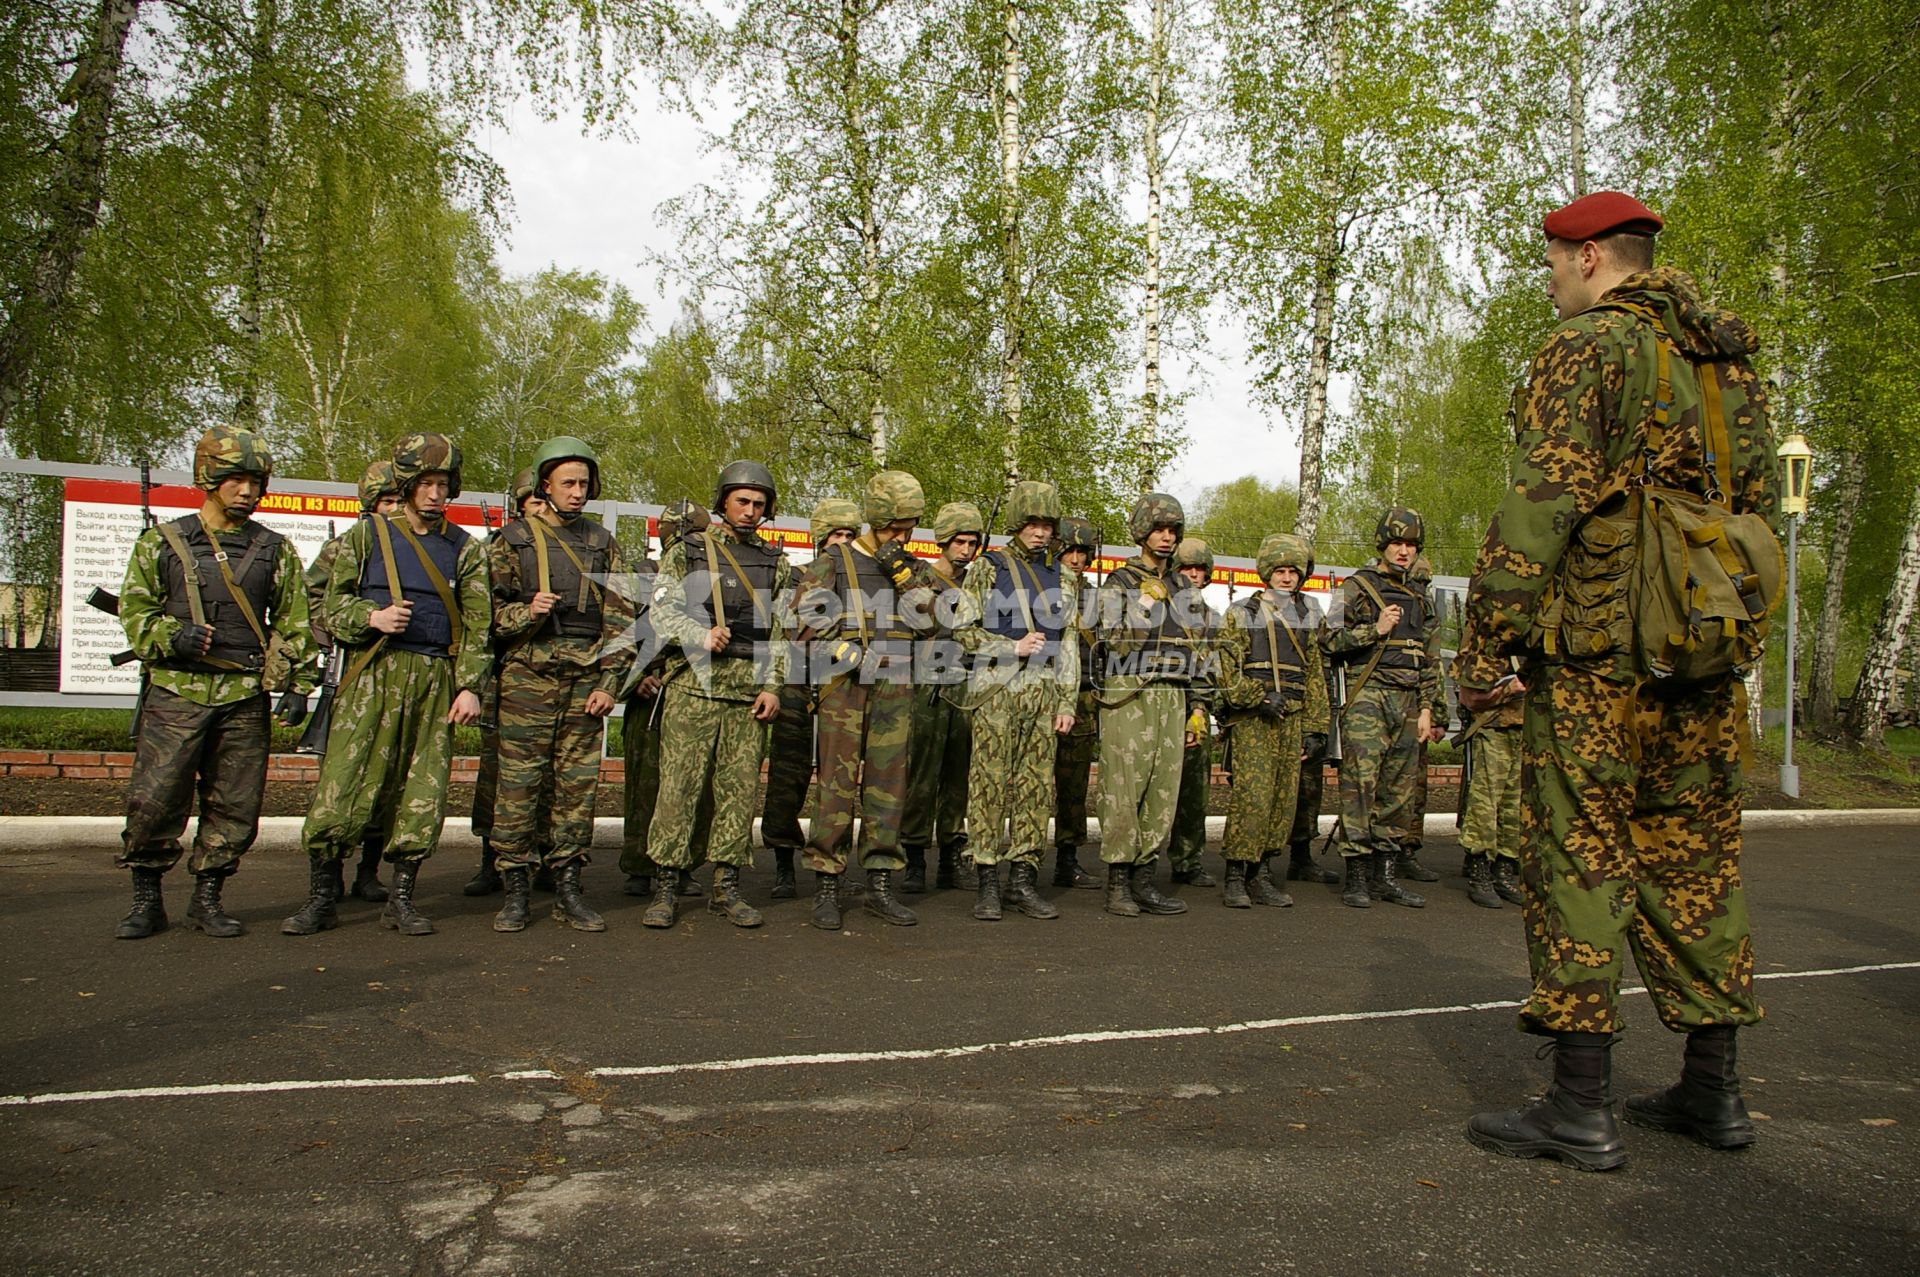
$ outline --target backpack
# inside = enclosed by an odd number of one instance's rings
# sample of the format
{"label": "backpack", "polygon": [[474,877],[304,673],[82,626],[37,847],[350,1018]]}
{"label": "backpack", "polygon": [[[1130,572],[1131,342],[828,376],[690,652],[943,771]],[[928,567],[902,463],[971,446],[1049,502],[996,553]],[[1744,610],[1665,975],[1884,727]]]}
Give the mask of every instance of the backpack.
{"label": "backpack", "polygon": [[1676,348],[1656,312],[1638,305],[1615,304],[1651,322],[1658,336],[1656,405],[1635,467],[1613,485],[1574,534],[1535,633],[1548,657],[1593,658],[1616,653],[1629,653],[1636,671],[1649,678],[1693,683],[1743,672],[1759,660],[1784,583],[1785,562],[1780,543],[1765,518],[1756,513],[1734,513],[1725,491],[1731,484],[1728,430],[1718,373],[1712,361],[1689,361],[1700,381],[1703,452],[1710,476],[1705,494],[1651,484],[1647,466],[1664,442],[1671,411],[1671,351]]}

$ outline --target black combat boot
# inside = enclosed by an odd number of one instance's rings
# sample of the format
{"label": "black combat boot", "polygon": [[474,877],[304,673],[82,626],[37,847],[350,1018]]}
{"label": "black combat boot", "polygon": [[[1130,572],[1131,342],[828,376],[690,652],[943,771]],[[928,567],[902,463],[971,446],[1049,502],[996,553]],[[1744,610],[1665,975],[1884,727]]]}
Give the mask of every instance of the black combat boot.
{"label": "black combat boot", "polygon": [[795,873],[795,861],[796,849],[789,847],[775,847],[773,851],[774,861],[774,881],[770,894],[773,899],[792,899],[797,897],[797,883]]}
{"label": "black combat boot", "polygon": [[654,878],[654,889],[652,899],[642,918],[643,926],[655,929],[668,929],[675,924],[677,913],[676,870],[661,866]]}
{"label": "black combat boot", "polygon": [[463,894],[470,897],[481,897],[501,891],[503,886],[502,876],[495,865],[489,839],[480,839],[481,846],[479,866],[474,874],[462,888]]}
{"label": "black combat boot", "polygon": [[1130,866],[1114,863],[1107,866],[1108,873],[1104,908],[1106,912],[1120,916],[1135,917],[1141,913],[1140,906],[1133,899],[1130,888]]}
{"label": "black combat boot", "polygon": [[902,894],[924,894],[926,890],[925,848],[903,849],[905,865],[901,875],[899,889]]}
{"label": "black combat boot", "polygon": [[1418,858],[1419,846],[1402,848],[1397,855],[1397,868],[1399,876],[1410,881],[1421,882],[1436,882],[1440,880],[1440,875],[1421,864]]}
{"label": "black combat boot", "polygon": [[1070,845],[1056,846],[1056,863],[1053,885],[1075,889],[1098,890],[1101,885],[1099,878],[1084,871],[1077,863],[1077,847]]}
{"label": "black combat boot", "polygon": [[1143,913],[1158,915],[1176,915],[1188,912],[1188,906],[1184,901],[1162,895],[1155,886],[1154,879],[1156,861],[1151,859],[1145,863],[1131,866],[1129,873],[1129,891]]}
{"label": "black combat boot", "polygon": [[952,889],[955,885],[955,875],[959,854],[959,848],[940,848],[937,853],[934,885],[936,889]]}
{"label": "black combat boot", "polygon": [[654,884],[654,876],[647,874],[626,874],[623,884],[623,894],[634,897],[648,897],[653,894]]}
{"label": "black combat boot", "polygon": [[1684,1134],[1716,1150],[1738,1150],[1755,1143],[1755,1130],[1741,1094],[1736,1055],[1736,1026],[1703,1027],[1687,1033],[1681,1082],[1662,1091],[1628,1098],[1623,1107],[1627,1121],[1651,1129]]}
{"label": "black combat boot", "polygon": [[842,875],[820,872],[816,872],[816,892],[812,909],[811,924],[818,929],[836,931],[842,928],[843,918],[839,895]]}
{"label": "black combat boot", "polygon": [[892,871],[887,869],[868,869],[867,874],[867,889],[864,899],[864,909],[892,926],[915,926],[919,920],[914,913],[895,899],[892,893]]}
{"label": "black combat boot", "polygon": [[497,932],[510,933],[525,930],[529,920],[531,880],[531,870],[528,866],[518,865],[507,869],[503,875],[505,898],[502,908],[492,921],[492,928]]}
{"label": "black combat boot", "polygon": [[975,889],[978,884],[978,867],[971,855],[963,851],[960,854],[955,874],[955,887],[962,889]]}
{"label": "black combat boot", "polygon": [[694,875],[692,868],[678,870],[676,889],[678,894],[683,897],[694,898],[704,897],[706,893],[705,888],[700,885]]}
{"label": "black combat boot", "polygon": [[1006,900],[1014,909],[1031,918],[1049,920],[1059,918],[1059,910],[1037,893],[1037,864],[1015,861],[1010,868]]}
{"label": "black combat boot", "polygon": [[233,870],[226,868],[195,873],[195,888],[185,916],[189,926],[215,938],[233,938],[244,934],[244,925],[223,910],[221,896],[224,882]]}
{"label": "black combat boot", "polygon": [[975,869],[976,902],[971,914],[975,919],[983,921],[998,921],[1002,919],[1001,885],[998,865],[976,865]]}
{"label": "black combat boot", "polygon": [[1251,909],[1254,905],[1247,891],[1246,880],[1249,862],[1230,859],[1225,862],[1225,879],[1223,888],[1222,903],[1226,908]]}
{"label": "black combat boot", "polygon": [[1218,885],[1217,880],[1196,862],[1189,866],[1173,869],[1170,874],[1172,883],[1179,885],[1188,885],[1200,887],[1209,887]]}
{"label": "black combat boot", "polygon": [[338,924],[335,893],[338,880],[335,871],[339,863],[313,854],[310,858],[309,899],[299,911],[283,921],[281,931],[283,935],[304,936],[335,928]]}
{"label": "black combat boot", "polygon": [[1372,903],[1368,879],[1369,857],[1364,853],[1343,857],[1344,877],[1341,898],[1343,904],[1358,908],[1370,908]]}
{"label": "black combat boot", "polygon": [[1424,907],[1426,902],[1424,897],[1399,884],[1396,875],[1398,852],[1388,851],[1374,851],[1372,858],[1372,875],[1368,888],[1373,899],[1415,908]]}
{"label": "black combat boot", "polygon": [[132,908],[116,927],[116,939],[142,939],[167,928],[168,920],[164,907],[162,889],[163,870],[149,867],[131,867],[131,875],[133,891]]}
{"label": "black combat boot", "polygon": [[1278,853],[1270,850],[1257,864],[1249,868],[1246,879],[1247,890],[1254,903],[1274,907],[1291,907],[1294,902],[1291,895],[1274,882],[1272,876],[1272,865]]}
{"label": "black combat boot", "polygon": [[377,869],[380,859],[380,849],[377,842],[370,841],[363,845],[355,876],[348,892],[355,898],[370,903],[383,903],[388,897],[387,888],[378,880]]}
{"label": "black combat boot", "polygon": [[1501,908],[1501,901],[1495,890],[1492,869],[1487,856],[1479,853],[1467,853],[1465,871],[1468,882],[1468,895],[1471,902],[1480,907],[1495,909]]}
{"label": "black combat boot", "polygon": [[712,891],[706,907],[708,911],[726,917],[735,927],[752,928],[762,925],[762,914],[746,902],[740,891],[740,871],[737,866],[722,864],[715,867],[712,883]]}
{"label": "black combat boot", "polygon": [[1628,1157],[1609,1104],[1611,1035],[1565,1033],[1554,1035],[1554,1082],[1540,1099],[1513,1111],[1479,1113],[1469,1120],[1466,1137],[1476,1146],[1507,1156],[1519,1158],[1552,1157],[1586,1171],[1608,1171],[1623,1166]]}
{"label": "black combat boot", "polygon": [[1312,856],[1312,842],[1311,838],[1290,843],[1289,848],[1289,861],[1285,876],[1287,880],[1300,881],[1325,885],[1335,885],[1341,882],[1340,874],[1317,865]]}
{"label": "black combat boot", "polygon": [[395,861],[389,898],[380,916],[381,925],[407,935],[426,935],[435,932],[432,922],[414,908],[412,899],[421,860]]}
{"label": "black combat boot", "polygon": [[1525,898],[1518,876],[1519,866],[1517,859],[1505,856],[1494,856],[1493,861],[1493,886],[1500,899],[1515,905],[1523,905]]}
{"label": "black combat boot", "polygon": [[604,918],[584,901],[581,877],[585,862],[577,857],[567,861],[554,871],[555,897],[551,915],[554,921],[560,922],[575,930],[598,933],[607,930]]}

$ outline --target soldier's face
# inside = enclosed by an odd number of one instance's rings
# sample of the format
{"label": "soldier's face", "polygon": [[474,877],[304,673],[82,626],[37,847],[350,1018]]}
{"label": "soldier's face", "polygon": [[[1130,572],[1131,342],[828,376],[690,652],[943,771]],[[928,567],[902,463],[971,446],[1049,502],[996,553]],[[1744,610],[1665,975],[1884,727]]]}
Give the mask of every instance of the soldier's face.
{"label": "soldier's face", "polygon": [[1076,548],[1065,552],[1062,556],[1062,562],[1077,571],[1085,571],[1091,560],[1091,554],[1085,549]]}
{"label": "soldier's face", "polygon": [[1414,542],[1395,540],[1388,543],[1381,553],[1384,560],[1398,568],[1405,569],[1411,566],[1419,551],[1419,547]]}
{"label": "soldier's face", "polygon": [[434,471],[423,475],[414,485],[406,500],[424,518],[436,518],[442,515],[448,502],[450,484],[447,472]]}
{"label": "soldier's face", "polygon": [[1178,569],[1179,574],[1194,588],[1202,588],[1208,583],[1209,577],[1207,570],[1198,566],[1188,565]]}
{"label": "soldier's face", "polygon": [[1548,241],[1544,261],[1549,276],[1546,290],[1559,318],[1566,319],[1587,309],[1597,300],[1592,284],[1594,268],[1598,265],[1599,248],[1591,242],[1577,244],[1557,239]]}
{"label": "soldier's face", "polygon": [[820,548],[826,548],[851,541],[855,537],[851,529],[840,528],[830,531],[821,543]]}
{"label": "soldier's face", "polygon": [[1291,592],[1300,586],[1301,574],[1297,569],[1287,566],[1277,567],[1269,576],[1268,584],[1271,589],[1284,593]]}
{"label": "soldier's face", "polygon": [[402,504],[402,500],[397,494],[383,493],[376,498],[374,513],[382,515],[389,515],[399,510]]}
{"label": "soldier's face", "polygon": [[1021,544],[1030,551],[1036,551],[1044,548],[1051,542],[1055,526],[1050,522],[1042,520],[1028,520],[1016,535]]}
{"label": "soldier's face", "polygon": [[559,513],[574,514],[584,510],[592,482],[591,468],[585,461],[569,460],[556,465],[548,474],[545,484],[545,497]]}
{"label": "soldier's face", "polygon": [[767,502],[766,494],[758,489],[736,488],[728,492],[723,501],[722,516],[729,525],[738,530],[749,531],[755,530],[764,519]]}
{"label": "soldier's face", "polygon": [[1178,542],[1180,529],[1173,525],[1159,525],[1150,531],[1143,543],[1145,549],[1158,560],[1164,560],[1171,554]]}
{"label": "soldier's face", "polygon": [[550,509],[548,502],[544,498],[537,496],[529,496],[523,503],[521,509],[522,516],[526,518],[539,518],[545,515]]}
{"label": "soldier's face", "polygon": [[232,519],[244,519],[250,517],[256,507],[264,488],[263,480],[259,476],[250,474],[239,474],[220,480],[214,492],[215,499]]}
{"label": "soldier's face", "polygon": [[959,533],[950,539],[944,551],[945,557],[952,563],[958,566],[967,565],[977,557],[980,547],[980,537],[973,533]]}

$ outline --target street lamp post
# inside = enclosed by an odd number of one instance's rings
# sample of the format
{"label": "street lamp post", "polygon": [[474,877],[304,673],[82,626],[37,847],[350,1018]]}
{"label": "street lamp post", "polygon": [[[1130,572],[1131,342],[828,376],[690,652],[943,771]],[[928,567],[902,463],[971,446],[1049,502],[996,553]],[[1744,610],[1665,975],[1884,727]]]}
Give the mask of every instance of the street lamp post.
{"label": "street lamp post", "polygon": [[1789,541],[1787,559],[1787,643],[1785,657],[1785,745],[1779,780],[1782,793],[1790,797],[1799,797],[1799,773],[1793,761],[1793,748],[1796,684],[1797,622],[1797,533],[1800,522],[1807,511],[1813,453],[1804,435],[1796,430],[1778,446],[1778,455],[1783,464],[1786,488],[1780,508],[1788,518]]}

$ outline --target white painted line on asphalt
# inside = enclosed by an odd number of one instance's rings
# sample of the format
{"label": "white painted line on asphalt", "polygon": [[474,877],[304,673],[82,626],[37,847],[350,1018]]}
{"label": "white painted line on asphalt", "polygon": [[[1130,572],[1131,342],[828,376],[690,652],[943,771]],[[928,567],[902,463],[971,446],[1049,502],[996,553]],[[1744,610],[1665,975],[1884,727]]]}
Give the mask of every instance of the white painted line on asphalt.
{"label": "white painted line on asphalt", "polygon": [[514,1081],[539,1080],[560,1080],[561,1075],[551,1070],[543,1069],[532,1069],[528,1070],[514,1070],[492,1075],[503,1080]]}
{"label": "white painted line on asphalt", "polygon": [[340,1089],[410,1088],[474,1084],[479,1080],[470,1073],[435,1077],[293,1080],[49,1093],[29,1096],[25,1095],[0,1096],[0,1107],[136,1098],[171,1098]]}

